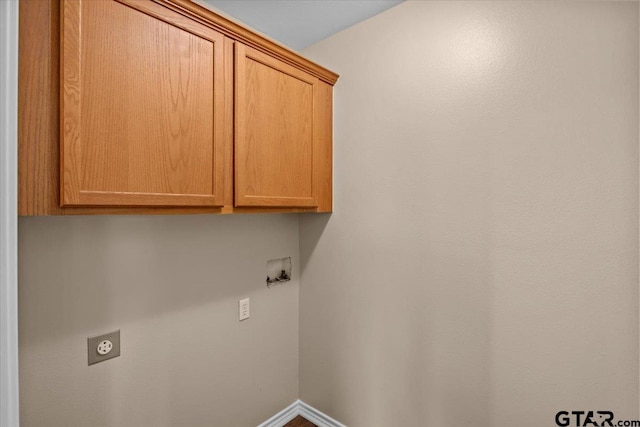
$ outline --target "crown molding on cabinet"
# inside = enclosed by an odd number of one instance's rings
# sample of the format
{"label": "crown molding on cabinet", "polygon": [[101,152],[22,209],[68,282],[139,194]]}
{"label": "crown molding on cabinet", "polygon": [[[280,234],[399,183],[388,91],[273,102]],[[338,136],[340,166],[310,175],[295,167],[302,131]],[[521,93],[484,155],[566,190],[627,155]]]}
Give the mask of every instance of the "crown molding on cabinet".
{"label": "crown molding on cabinet", "polygon": [[[77,0],[44,0],[19,3],[20,21],[18,148],[19,215],[209,214],[324,212],[332,211],[332,124],[333,88],[337,75],[260,35],[189,0],[111,0],[128,7],[110,9],[111,18],[97,19],[95,10],[99,9],[94,3]],[[93,128],[87,125],[83,139],[74,142],[67,138],[61,121],[69,115],[74,103],[61,103],[62,84],[78,85],[73,79],[65,79],[62,65],[68,65],[61,54],[61,45],[66,40],[69,47],[78,41],[77,33],[82,29],[88,32],[97,27],[90,24],[91,19],[101,23],[104,35],[119,29],[109,27],[122,13],[132,17],[136,13],[144,14],[153,22],[161,22],[192,34],[199,40],[211,41],[210,32],[220,35],[213,44],[214,49],[222,47],[223,56],[212,62],[204,58],[202,64],[218,70],[213,77],[223,75],[222,82],[215,80],[213,93],[202,102],[205,107],[222,92],[224,102],[215,104],[213,117],[217,123],[214,150],[222,143],[223,149],[216,151],[214,172],[223,169],[223,177],[216,180],[215,196],[223,196],[220,203],[202,205],[188,204],[182,201],[148,202],[155,194],[209,194],[204,183],[208,178],[200,173],[195,192],[190,186],[182,193],[179,186],[170,191],[161,185],[142,188],[127,184],[114,187],[88,184],[79,190],[86,192],[109,191],[117,193],[119,201],[74,200],[61,202],[61,188],[65,188],[61,172],[65,144],[98,140],[87,136]],[[251,102],[280,103],[280,108],[297,108],[296,92],[312,114],[300,117],[306,121],[290,127],[301,135],[287,136],[288,147],[297,149],[296,141],[312,143],[311,149],[303,145],[294,154],[305,162],[295,160],[292,168],[281,168],[282,160],[276,145],[264,142],[278,140],[282,126],[270,126],[267,119],[244,120],[239,128],[238,94],[246,92],[248,85],[263,89],[252,95]],[[251,199],[252,204],[236,200],[237,184],[234,174],[246,165],[239,165],[233,154],[242,140],[237,133],[238,128],[260,134],[263,147],[272,147],[257,153],[254,148],[248,158],[257,166],[276,164],[275,168],[262,167],[249,178],[264,184],[263,188],[245,188],[246,196],[279,196],[277,202]],[[240,80],[234,50],[241,47],[259,57],[265,55],[279,65],[268,69],[281,73],[282,80],[260,68]],[[120,97],[111,94],[125,87],[119,80],[122,73],[117,73],[100,103],[82,102],[86,112]],[[91,68],[92,63],[113,63],[106,56],[111,51],[91,48],[85,42],[84,51],[96,53],[78,65]],[[289,98],[277,99],[266,95],[276,87],[299,86],[297,82],[307,85],[305,90],[287,91]],[[84,4],[84,26],[79,27],[73,19],[61,20],[64,9],[77,15],[79,4]],[[143,31],[138,24],[126,28],[132,40],[157,37]],[[155,119],[161,124],[167,121],[165,116],[149,117],[150,112],[129,129],[139,130]],[[126,134],[116,140],[123,144],[138,144],[134,153],[145,153],[141,138],[128,138]],[[79,94],[91,93],[94,100],[100,92],[92,90],[86,85],[100,85],[87,77]],[[188,153],[198,159],[209,158],[202,143]],[[309,181],[314,205],[300,203],[300,199],[309,196]],[[112,135],[108,129],[124,129],[113,124],[115,119],[99,135]],[[105,172],[109,179],[120,180],[117,169]],[[191,113],[204,111],[193,107],[196,98],[189,98]],[[194,134],[207,134],[207,130],[193,125]],[[159,169],[164,176],[171,167],[161,163]],[[131,78],[144,74],[131,66]],[[136,111],[148,111],[130,102],[128,107]],[[280,182],[264,178],[271,170]],[[129,200],[142,191],[146,200]],[[105,171],[92,165],[85,166],[86,170]],[[136,87],[150,84],[141,77]],[[95,158],[94,164],[104,165],[106,161]],[[137,174],[131,179],[147,182]],[[197,74],[202,84],[205,74]],[[289,182],[299,183],[293,190]],[[307,76],[301,80],[291,76]],[[304,126],[312,125],[312,133]],[[250,66],[265,62],[253,61]]]}
{"label": "crown molding on cabinet", "polygon": [[295,67],[299,68],[325,82],[333,86],[337,81],[339,75],[303,57],[295,52],[224,17],[212,11],[189,0],[152,0],[166,6],[190,18],[198,21],[248,46],[261,51]]}

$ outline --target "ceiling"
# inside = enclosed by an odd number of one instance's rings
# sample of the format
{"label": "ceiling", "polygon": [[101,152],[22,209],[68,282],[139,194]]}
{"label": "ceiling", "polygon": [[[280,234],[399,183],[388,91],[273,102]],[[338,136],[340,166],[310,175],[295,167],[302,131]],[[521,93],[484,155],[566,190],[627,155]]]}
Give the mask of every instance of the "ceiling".
{"label": "ceiling", "polygon": [[240,21],[295,50],[300,50],[335,33],[375,15],[402,2],[404,0],[201,0],[201,2],[223,12],[227,15]]}

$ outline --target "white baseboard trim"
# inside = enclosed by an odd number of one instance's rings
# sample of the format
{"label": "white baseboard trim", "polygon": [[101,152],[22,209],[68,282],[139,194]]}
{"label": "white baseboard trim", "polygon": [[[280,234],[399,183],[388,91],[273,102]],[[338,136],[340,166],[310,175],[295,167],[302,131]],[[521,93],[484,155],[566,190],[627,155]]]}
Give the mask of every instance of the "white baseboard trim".
{"label": "white baseboard trim", "polygon": [[346,427],[345,425],[335,420],[327,415],[305,403],[299,400],[299,414],[319,427]]}
{"label": "white baseboard trim", "polygon": [[287,407],[269,419],[258,426],[259,427],[282,427],[287,423],[295,418],[299,413],[299,406],[300,400],[297,400]]}
{"label": "white baseboard trim", "polygon": [[297,400],[274,416],[257,427],[282,427],[299,415],[320,427],[346,427],[346,426],[300,400]]}

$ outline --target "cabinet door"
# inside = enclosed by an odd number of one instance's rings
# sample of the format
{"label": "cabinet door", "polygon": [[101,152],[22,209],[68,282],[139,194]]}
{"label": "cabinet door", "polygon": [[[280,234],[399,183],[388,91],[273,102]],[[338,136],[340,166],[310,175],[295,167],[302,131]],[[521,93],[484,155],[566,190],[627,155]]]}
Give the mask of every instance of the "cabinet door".
{"label": "cabinet door", "polygon": [[61,135],[61,206],[222,206],[224,189],[223,138],[224,89],[223,74],[223,36],[203,25],[149,0],[62,0]]}
{"label": "cabinet door", "polygon": [[247,46],[236,42],[235,69],[236,74],[235,89],[235,206],[288,207],[316,207],[317,201],[314,192],[313,174],[314,162],[314,93],[318,84],[318,79],[300,70]]}

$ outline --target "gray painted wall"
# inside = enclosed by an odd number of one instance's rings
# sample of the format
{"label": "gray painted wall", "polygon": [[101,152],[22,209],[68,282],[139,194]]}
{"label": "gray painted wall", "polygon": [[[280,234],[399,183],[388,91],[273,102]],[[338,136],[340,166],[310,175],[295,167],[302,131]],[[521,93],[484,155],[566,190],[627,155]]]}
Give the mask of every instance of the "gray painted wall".
{"label": "gray painted wall", "polygon": [[[297,215],[185,216],[128,216],[20,218],[19,226],[19,298],[21,409],[22,427],[139,427],[143,426],[236,427],[257,425],[298,399],[298,220]],[[87,367],[86,338],[121,328],[121,357]],[[265,281],[267,259],[293,256],[293,281],[267,289]],[[251,319],[238,323],[238,299],[251,297]]]}
{"label": "gray painted wall", "polygon": [[613,410],[618,419],[638,419],[638,4],[634,2],[430,2],[410,1],[320,42],[302,53],[342,74],[335,91],[335,213],[330,216],[308,216],[301,218],[301,399],[352,427],[403,425],[451,427],[455,426],[532,427],[553,425],[557,410]]}
{"label": "gray painted wall", "polygon": [[[297,216],[236,216],[20,218],[20,320],[21,406],[24,426],[253,426],[300,397],[352,427],[406,424],[443,426],[472,425],[505,427],[550,425],[557,410],[610,409],[620,418],[638,418],[638,5],[634,3],[506,3],[408,2],[308,49],[305,53],[341,74],[335,98],[335,214],[300,216],[300,259]],[[86,367],[86,336],[122,328],[123,354],[119,359]],[[293,255],[294,281],[268,290],[263,284],[265,259]],[[252,319],[237,323],[237,300],[250,295]],[[302,263],[300,331],[298,329],[298,267]],[[300,337],[300,394],[298,388],[298,331]]]}

